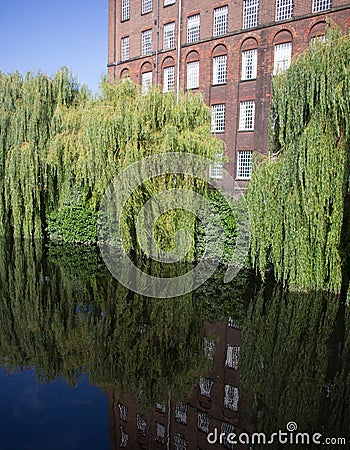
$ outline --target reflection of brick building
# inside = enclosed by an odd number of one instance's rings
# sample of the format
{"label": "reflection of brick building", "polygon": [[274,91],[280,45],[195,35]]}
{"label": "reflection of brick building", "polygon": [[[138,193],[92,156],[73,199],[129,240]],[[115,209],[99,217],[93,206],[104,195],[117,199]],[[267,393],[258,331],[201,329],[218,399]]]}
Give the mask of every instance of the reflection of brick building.
{"label": "reflection of brick building", "polygon": [[[180,403],[176,404],[170,400],[164,405],[160,404],[156,405],[154,410],[145,417],[139,415],[137,402],[131,398],[125,403],[120,402],[117,392],[110,392],[108,396],[110,421],[111,447],[114,450],[121,448],[138,449],[156,449],[169,448],[178,450],[189,449],[214,449],[233,448],[228,444],[224,445],[210,445],[207,441],[207,435],[217,429],[219,433],[239,433],[246,430],[246,419],[242,413],[242,401],[239,397],[237,366],[241,341],[241,331],[230,323],[218,325],[206,324],[205,328],[207,335],[214,336],[214,341],[206,340],[204,344],[208,358],[213,358],[213,369],[207,376],[200,379],[198,384],[189,396]],[[235,448],[244,448],[238,444]]]}
{"label": "reflection of brick building", "polygon": [[[274,72],[283,72],[289,66],[291,59],[307,46],[316,36],[323,35],[327,20],[337,23],[346,31],[350,23],[350,2],[343,0],[224,0],[199,0],[195,2],[187,0],[109,0],[109,49],[108,64],[110,77],[118,80],[127,73],[136,82],[144,86],[160,84],[165,92],[171,90],[201,90],[208,105],[212,107],[212,131],[226,142],[225,152],[229,160],[225,167],[236,179],[238,184],[244,186],[250,177],[253,152],[268,153],[268,114],[271,96],[271,77]],[[222,178],[221,164],[216,164],[211,171],[212,178]]]}

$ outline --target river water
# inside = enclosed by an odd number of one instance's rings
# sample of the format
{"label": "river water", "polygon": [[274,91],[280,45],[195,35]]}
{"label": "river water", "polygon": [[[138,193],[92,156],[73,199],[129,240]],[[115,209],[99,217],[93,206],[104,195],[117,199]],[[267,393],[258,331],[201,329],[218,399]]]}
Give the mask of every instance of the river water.
{"label": "river water", "polygon": [[350,398],[350,352],[349,311],[338,298],[318,292],[287,293],[271,280],[263,284],[250,270],[243,270],[228,284],[223,283],[224,273],[219,270],[203,285],[195,291],[175,299],[151,299],[129,291],[109,274],[97,249],[73,246],[44,247],[40,242],[11,242],[4,240],[0,242],[1,305],[0,310],[0,450],[51,450],[182,449],[269,448],[349,448]]}

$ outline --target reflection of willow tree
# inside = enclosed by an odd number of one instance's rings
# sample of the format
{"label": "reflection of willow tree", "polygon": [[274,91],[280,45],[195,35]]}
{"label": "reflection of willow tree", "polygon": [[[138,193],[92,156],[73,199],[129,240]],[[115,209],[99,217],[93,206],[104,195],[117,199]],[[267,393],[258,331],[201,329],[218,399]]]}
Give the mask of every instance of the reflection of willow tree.
{"label": "reflection of willow tree", "polygon": [[286,429],[286,424],[290,421],[297,422],[299,431],[317,432],[322,406],[322,394],[326,378],[328,358],[328,341],[334,326],[340,299],[316,292],[287,293],[278,286],[272,292],[266,287],[262,288],[256,301],[250,306],[243,334],[243,345],[240,357],[240,378],[244,392],[252,401],[252,411],[251,424],[253,431],[270,432]]}
{"label": "reflection of willow tree", "polygon": [[170,394],[174,399],[186,395],[198,378],[208,370],[208,362],[203,347],[204,333],[191,294],[177,299],[154,300],[135,295],[122,286],[117,284],[101,265],[101,257],[92,250],[55,249],[47,260],[43,256],[41,244],[34,245],[30,242],[14,242],[12,247],[1,246],[0,272],[1,280],[0,347],[1,362],[11,371],[33,366],[42,381],[51,381],[60,375],[73,385],[82,372],[87,372],[91,382],[107,389],[114,388],[120,393],[142,394],[142,402],[150,405],[162,400]]}

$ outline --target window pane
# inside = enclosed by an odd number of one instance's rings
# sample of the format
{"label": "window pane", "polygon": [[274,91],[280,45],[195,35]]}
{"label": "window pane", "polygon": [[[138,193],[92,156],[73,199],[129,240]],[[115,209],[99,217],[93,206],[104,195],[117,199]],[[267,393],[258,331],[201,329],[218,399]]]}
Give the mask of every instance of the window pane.
{"label": "window pane", "polygon": [[221,55],[223,56],[214,57],[213,60],[213,84],[225,84],[226,82],[227,68],[227,55]]}
{"label": "window pane", "polygon": [[254,128],[255,106],[255,101],[242,101],[244,102],[240,102],[240,113],[239,130],[253,130]]}
{"label": "window pane", "polygon": [[228,6],[224,6],[219,8],[214,9],[214,17],[213,32],[213,36],[219,36],[227,33],[228,27]]}
{"label": "window pane", "polygon": [[209,416],[206,413],[202,412],[198,412],[197,415],[197,419],[198,429],[206,433],[208,433],[209,432],[210,420]]}
{"label": "window pane", "polygon": [[211,116],[211,131],[212,133],[223,132],[225,131],[225,104],[215,104],[217,105],[212,105]]}
{"label": "window pane", "polygon": [[171,49],[175,47],[175,22],[174,22],[164,25],[164,28],[163,45],[163,49]]}
{"label": "window pane", "polygon": [[142,73],[142,93],[147,93],[147,92],[152,85],[152,71],[148,72]]}
{"label": "window pane", "polygon": [[188,43],[192,42],[196,42],[199,41],[200,37],[200,15],[198,14],[187,18],[187,41]]}
{"label": "window pane", "polygon": [[244,80],[255,79],[257,75],[257,49],[251,49],[253,50],[243,51],[242,54],[242,80]]}
{"label": "window pane", "polygon": [[276,21],[291,19],[293,15],[294,1],[295,0],[277,0],[276,3]]}
{"label": "window pane", "polygon": [[142,32],[142,55],[152,54],[152,29]]}
{"label": "window pane", "polygon": [[163,86],[163,92],[166,92],[173,91],[175,87],[175,68],[174,66],[170,66],[172,67],[164,68],[163,74],[164,76],[163,81],[164,79]]}
{"label": "window pane", "polygon": [[128,59],[129,59],[130,55],[129,53],[130,45],[130,41],[129,37],[123,37],[121,41],[121,60],[124,61]]}
{"label": "window pane", "polygon": [[288,69],[291,63],[292,49],[292,42],[289,42],[281,44],[275,45],[274,50],[274,68],[273,73],[274,75],[278,74],[283,73]]}
{"label": "window pane", "polygon": [[237,173],[237,178],[245,179],[249,179],[251,177],[252,171],[252,153],[254,153],[250,150],[243,150],[245,151],[240,151],[238,152]]}
{"label": "window pane", "polygon": [[317,12],[327,10],[331,8],[332,6],[332,0],[313,0],[312,11],[313,12]]}
{"label": "window pane", "polygon": [[122,19],[120,20],[124,21],[130,19],[130,0],[122,0]]}
{"label": "window pane", "polygon": [[258,24],[259,1],[260,0],[244,0],[243,7],[243,29],[251,28],[252,27],[256,27]]}
{"label": "window pane", "polygon": [[202,377],[201,376],[199,385],[200,387],[200,391],[201,395],[205,396],[210,398],[211,394],[211,390],[213,385],[213,381],[209,379]]}
{"label": "window pane", "polygon": [[238,407],[238,402],[239,398],[238,393],[238,388],[228,384],[226,385],[225,386],[225,390],[224,407],[229,409],[233,411],[237,411]]}
{"label": "window pane", "polygon": [[152,0],[142,0],[142,14],[144,14],[152,11]]}
{"label": "window pane", "polygon": [[170,5],[175,3],[177,1],[175,0],[164,0],[164,6]]}
{"label": "window pane", "polygon": [[187,89],[191,89],[198,88],[199,86],[199,61],[195,61],[187,64]]}

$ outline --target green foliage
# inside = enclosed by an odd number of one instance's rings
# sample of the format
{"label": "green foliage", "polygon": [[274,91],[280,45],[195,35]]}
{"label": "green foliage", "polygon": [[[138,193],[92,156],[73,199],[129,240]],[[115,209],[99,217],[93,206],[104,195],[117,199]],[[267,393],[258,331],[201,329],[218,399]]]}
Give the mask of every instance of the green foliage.
{"label": "green foliage", "polygon": [[[97,211],[103,195],[109,184],[122,169],[149,155],[157,155],[166,152],[187,152],[211,158],[221,150],[222,142],[213,138],[210,132],[209,110],[200,95],[182,94],[177,102],[175,94],[164,95],[157,89],[142,96],[139,88],[129,80],[124,80],[118,85],[102,84],[100,96],[95,99],[89,98],[84,89],[79,90],[76,82],[64,69],[51,79],[41,74],[34,76],[30,74],[23,78],[18,74],[0,75],[0,179],[1,187],[0,210],[0,227],[3,234],[9,228],[15,237],[41,237],[47,220],[49,233],[52,238],[67,240],[71,242],[92,242],[97,239],[92,229]],[[138,249],[134,227],[135,217],[145,201],[166,188],[174,186],[174,177],[170,175],[146,181],[132,196],[126,206],[121,226],[127,250]],[[180,210],[172,214],[165,214],[158,219],[156,235],[165,249],[171,248],[177,228],[188,229],[193,240],[196,218],[192,215]],[[177,188],[194,189],[202,193],[206,188],[205,184],[190,176],[179,176],[175,179]],[[78,203],[70,201],[78,190],[81,197]],[[188,258],[192,258],[195,250],[193,245]]]}
{"label": "green foliage", "polygon": [[272,155],[256,169],[249,186],[248,199],[251,213],[252,233],[252,257],[255,265],[263,275],[269,263],[273,264],[276,277],[293,289],[327,289],[339,293],[342,284],[344,261],[341,254],[344,213],[344,201],[348,187],[349,174],[350,118],[350,40],[348,35],[343,36],[337,27],[328,31],[326,43],[315,42],[296,60],[285,74],[273,79],[273,100],[271,110],[271,131]]}

